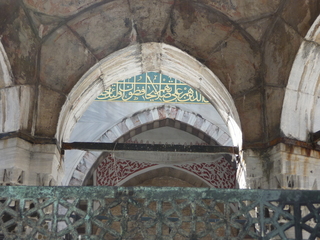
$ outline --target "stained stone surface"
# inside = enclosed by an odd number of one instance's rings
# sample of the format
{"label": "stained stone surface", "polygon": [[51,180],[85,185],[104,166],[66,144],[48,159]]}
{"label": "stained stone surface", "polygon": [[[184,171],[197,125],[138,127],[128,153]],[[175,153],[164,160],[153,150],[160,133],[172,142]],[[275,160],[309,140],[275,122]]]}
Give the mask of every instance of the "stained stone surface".
{"label": "stained stone surface", "polygon": [[280,127],[280,124],[278,120],[281,116],[282,108],[281,106],[273,103],[274,101],[283,102],[285,92],[285,88],[271,87],[266,87],[265,97],[266,105],[266,113],[267,117],[266,119],[268,128],[265,130],[268,132],[268,136],[271,140],[272,139],[276,138],[278,134],[277,129],[281,128]]}
{"label": "stained stone surface", "polygon": [[266,18],[259,19],[254,21],[241,24],[241,25],[256,41],[260,42],[266,40],[262,37],[264,37],[270,27],[272,27],[273,23],[273,17],[264,17]]}
{"label": "stained stone surface", "polygon": [[[304,37],[312,24],[315,20],[316,18],[319,14],[319,4],[317,1],[309,0],[307,1],[286,1],[284,7],[281,17],[292,27],[303,37]],[[293,10],[295,9],[299,9],[299,11]]]}
{"label": "stained stone surface", "polygon": [[58,116],[54,113],[58,110],[65,100],[65,96],[57,92],[47,88],[43,86],[39,86],[39,102],[37,110],[37,117],[36,115],[37,120],[35,132],[36,135],[47,137],[48,136],[54,136],[55,132],[53,128],[50,126],[54,125],[57,125],[58,120]]}
{"label": "stained stone surface", "polygon": [[263,111],[261,111],[263,107],[262,102],[263,104],[263,97],[261,91],[258,90],[244,95],[243,97],[239,97],[236,102],[236,105],[240,115],[242,116],[242,128],[244,136],[247,142],[251,143],[258,142],[262,142],[265,137],[264,132]]}
{"label": "stained stone surface", "polygon": [[157,42],[161,40],[163,33],[167,26],[171,13],[172,8],[174,5],[174,1],[168,0],[154,0],[150,1],[142,0],[144,1],[138,0],[129,0],[130,10],[132,14],[131,23],[135,24],[137,32],[137,38],[142,42]]}
{"label": "stained stone surface", "polygon": [[101,59],[113,52],[127,46],[132,42],[136,42],[136,36],[132,36],[133,27],[131,15],[128,4],[126,0],[122,0],[118,1],[113,1],[92,10],[86,12],[77,17],[69,22],[68,21],[68,26],[79,35],[82,40],[86,43],[92,52],[97,58]]}
{"label": "stained stone surface", "polygon": [[51,16],[54,16],[67,17],[87,8],[96,3],[98,3],[102,1],[103,0],[60,0],[56,1],[36,0],[23,0],[24,4],[29,8],[33,9],[38,12]]}
{"label": "stained stone surface", "polygon": [[8,21],[3,32],[1,33],[2,37],[2,42],[6,51],[6,53],[11,64],[11,68],[14,76],[14,82],[17,84],[34,84],[36,80],[36,66],[38,51],[39,51],[38,42],[34,33],[31,26],[29,25],[29,21],[22,7],[20,7],[15,11],[13,16]]}
{"label": "stained stone surface", "polygon": [[[61,67],[57,69],[49,65],[64,66],[69,66],[66,55],[75,60],[85,58],[85,51],[91,51],[100,59],[114,51],[136,41],[158,41],[162,39],[166,42],[181,48],[205,63],[217,74],[232,94],[239,95],[255,87],[259,82],[256,76],[261,76],[260,52],[266,52],[267,73],[266,78],[267,82],[273,84],[280,79],[280,84],[285,85],[290,67],[282,67],[291,64],[293,57],[300,43],[299,37],[295,36],[297,31],[303,36],[315,18],[318,7],[314,1],[296,1],[292,3],[287,1],[281,6],[280,1],[218,1],[187,1],[183,2],[161,1],[113,1],[104,4],[100,1],[47,1],[25,0],[23,3],[30,15],[40,38],[49,34],[49,39],[43,43],[42,50],[40,79],[55,89],[68,92],[79,77],[92,63],[92,59],[71,66],[70,74]],[[27,38],[14,42],[15,37],[12,30],[6,30],[2,39],[11,62],[14,74],[21,80],[14,79],[20,83],[34,81],[35,71],[27,64],[23,70],[23,62],[36,62],[36,49],[30,24],[22,10],[16,11],[17,19],[7,15],[22,4],[15,1],[2,1],[3,16],[2,21],[8,24],[2,26],[8,29],[13,28],[18,29],[19,21],[23,24],[21,30]],[[66,31],[65,25],[53,33],[49,33],[60,24],[60,18],[71,17],[67,25],[78,34],[77,39],[70,33],[60,36],[58,32]],[[266,50],[252,49],[255,44],[254,40],[261,41],[267,30],[271,33],[267,41]],[[272,28],[272,22],[276,21],[271,15],[277,13],[288,25],[278,19]],[[62,77],[56,72],[67,72],[65,81],[57,81]],[[57,60],[50,65],[48,60],[51,56]],[[76,73],[72,68],[77,69],[81,66],[83,70]],[[232,22],[238,21],[243,30]],[[10,49],[20,49],[16,54]],[[46,77],[57,73],[57,77]],[[67,45],[78,46],[79,50]],[[57,46],[46,49],[52,44]],[[18,46],[22,42],[27,46]],[[89,45],[81,48],[80,44]],[[24,59],[27,51],[28,59]],[[67,51],[73,52],[72,57]],[[43,64],[49,70],[44,70]],[[250,34],[245,37],[244,32]],[[56,53],[49,57],[51,52]],[[21,63],[17,64],[19,58]]]}
{"label": "stained stone surface", "polygon": [[219,47],[220,43],[226,39],[230,33],[234,30],[234,26],[227,20],[220,16],[214,15],[208,10],[191,3],[186,3],[183,1],[178,1],[175,6],[170,21],[170,28],[167,28],[166,36],[164,38],[165,42],[178,47],[191,54],[201,61],[210,58],[211,54],[215,52],[216,48]]}
{"label": "stained stone surface", "polygon": [[200,2],[219,11],[224,14],[228,16],[231,20],[238,21],[245,21],[252,20],[258,18],[262,16],[266,16],[276,12],[279,7],[281,0],[272,0],[268,1],[260,0],[248,0],[250,1],[234,0],[230,1],[218,0],[210,1],[212,0],[200,0]]}
{"label": "stained stone surface", "polygon": [[20,1],[16,0],[4,0],[0,1],[0,17],[1,15],[0,22],[0,32],[2,32],[5,25],[7,21],[9,21],[13,14],[15,14],[15,12],[17,12],[19,6],[18,3]]}
{"label": "stained stone surface", "polygon": [[264,56],[265,56],[266,72],[265,79],[266,83],[275,86],[285,87],[287,83],[289,74],[291,69],[285,66],[292,65],[294,58],[301,43],[302,39],[291,27],[281,20],[277,20],[275,24],[274,29],[266,43],[266,50]]}
{"label": "stained stone surface", "polygon": [[[304,36],[319,12],[319,4],[315,1],[286,1],[274,0],[270,1],[256,0],[210,1],[206,0],[196,1],[171,1],[167,0],[155,1],[122,0],[118,1],[85,0],[52,1],[36,0],[13,1],[1,0],[1,17],[0,21],[1,41],[8,56],[16,84],[41,84],[62,94],[68,94],[83,74],[98,61],[120,49],[141,42],[160,41],[177,47],[194,57],[212,70],[235,99],[244,96],[265,84],[285,88],[295,55]],[[268,118],[272,127],[280,125],[280,117],[269,119],[266,112],[254,112],[250,109],[257,121]],[[275,109],[281,109],[282,101],[270,103],[263,96],[261,106],[276,105]],[[281,130],[277,128],[271,136],[279,136]],[[50,126],[50,132],[55,132],[56,126]],[[262,121],[266,130],[269,121]],[[241,110],[240,117],[249,115]],[[253,129],[259,136],[260,129]],[[245,136],[252,135],[245,132]],[[59,111],[54,114],[58,117]]]}
{"label": "stained stone surface", "polygon": [[55,90],[67,93],[71,90],[74,85],[90,66],[94,64],[96,60],[89,50],[84,46],[80,39],[75,36],[69,28],[64,26],[60,28],[50,36],[50,37],[43,45],[41,51],[40,79],[42,83]]}
{"label": "stained stone surface", "polygon": [[48,16],[38,12],[30,10],[28,10],[28,12],[36,33],[39,38],[42,39],[49,35],[49,34],[61,25],[63,21],[61,18],[53,16]]}
{"label": "stained stone surface", "polygon": [[239,31],[234,31],[228,38],[224,40],[216,51],[211,56],[206,62],[210,69],[217,74],[225,86],[229,91],[232,96],[237,96],[246,92],[259,84],[258,73],[257,69],[259,69],[261,63],[260,61],[261,57],[258,49],[254,45],[249,43],[243,35]]}
{"label": "stained stone surface", "polygon": [[209,11],[203,8],[196,10],[194,4],[186,4],[183,2],[179,2],[175,6],[170,24],[170,30],[167,28],[167,34],[165,38],[165,42],[171,43],[176,46],[186,51],[194,56],[201,61],[205,61],[205,59],[210,58],[210,54],[214,52],[221,42],[235,29],[230,22],[225,22],[224,19],[219,16],[214,15]]}

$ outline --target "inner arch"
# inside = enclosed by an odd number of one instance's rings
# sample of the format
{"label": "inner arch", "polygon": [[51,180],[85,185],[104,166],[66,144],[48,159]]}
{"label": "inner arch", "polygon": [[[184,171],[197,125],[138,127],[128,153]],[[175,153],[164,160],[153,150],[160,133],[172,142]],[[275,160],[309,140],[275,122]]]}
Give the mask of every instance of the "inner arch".
{"label": "inner arch", "polygon": [[[149,125],[171,124],[173,119],[180,130],[191,133],[212,145],[231,145],[241,147],[242,141],[239,118],[231,96],[216,76],[203,65],[185,53],[173,47],[158,43],[149,43],[136,46],[131,46],[115,53],[102,60],[85,74],[70,93],[60,115],[57,136],[58,141],[75,141],[124,142],[132,135],[138,134],[137,130],[141,130]],[[87,176],[90,167],[85,171],[78,170],[83,169],[84,153],[79,151],[75,152],[69,152],[65,155],[66,173],[64,184],[71,182],[75,176]],[[127,89],[136,88],[129,79],[133,79],[136,86],[136,76],[145,76],[150,76],[149,82],[142,83],[140,93],[145,85],[146,90],[149,86],[152,91],[144,93],[144,97],[153,96],[153,101],[161,97],[160,102],[170,104],[159,107],[155,107],[158,103],[144,101],[140,103],[127,101],[132,93],[140,101],[138,91],[128,93]],[[106,106],[109,111],[99,107],[90,112],[91,106],[97,104],[97,100],[101,100],[101,92],[114,96],[111,90],[122,88],[120,103],[109,101]],[[157,76],[166,76],[168,81],[161,87],[157,89],[153,84],[158,80],[153,77],[151,85],[147,86],[151,79],[152,75]],[[186,88],[183,92],[169,82],[176,78],[175,85],[183,83]],[[94,119],[93,115],[99,116],[105,114],[100,123],[96,125],[90,120]],[[185,105],[188,111],[174,105],[182,104],[181,101],[190,101]],[[200,95],[201,101],[196,103],[196,107],[192,106],[194,99],[198,99]],[[151,105],[142,113],[144,104]],[[172,96],[180,101],[172,103]],[[218,119],[222,119],[218,124],[212,123]],[[171,110],[178,112],[173,117]],[[130,118],[126,115],[131,111]],[[214,109],[214,111],[209,110],[208,107]],[[204,136],[210,138],[204,140]],[[216,111],[216,115],[211,114]],[[205,102],[207,106],[203,107]]]}
{"label": "inner arch", "polygon": [[[188,124],[184,123],[180,123],[176,120],[170,119],[166,118],[168,119],[164,119],[139,126],[127,132],[124,132],[115,142],[126,142],[129,140],[133,140],[139,139],[138,142],[142,139],[147,139],[144,137],[139,137],[139,136],[149,132],[149,131],[167,127],[173,127],[175,126],[178,131],[184,132],[193,135],[196,141],[192,144],[200,144],[219,145],[215,140],[206,133],[201,131],[201,130],[189,125],[190,126],[183,128]],[[99,164],[105,153],[99,152],[86,152],[74,150],[73,151],[67,152],[67,154],[74,155],[79,154],[77,160],[76,165],[72,171],[68,173],[69,175],[69,179],[65,179],[67,185],[73,185],[80,186],[86,183],[93,173]],[[183,157],[184,161],[191,161],[195,162],[203,160],[203,158],[199,159],[190,159],[190,157]],[[96,141],[100,142],[106,142],[105,134]],[[139,153],[136,154],[131,156],[130,155],[130,159],[139,159]],[[220,133],[218,139],[221,140],[227,133]],[[228,158],[228,156],[222,154],[216,157],[223,157]],[[66,160],[71,160],[72,158],[66,155]],[[180,143],[184,143],[182,139],[179,139]],[[227,160],[231,161],[231,157]],[[209,160],[205,157],[206,161]],[[188,127],[189,131],[186,131]],[[175,144],[179,144],[176,141]],[[157,163],[161,163],[158,160]],[[178,162],[182,160],[177,160]],[[189,144],[190,142],[186,143]]]}

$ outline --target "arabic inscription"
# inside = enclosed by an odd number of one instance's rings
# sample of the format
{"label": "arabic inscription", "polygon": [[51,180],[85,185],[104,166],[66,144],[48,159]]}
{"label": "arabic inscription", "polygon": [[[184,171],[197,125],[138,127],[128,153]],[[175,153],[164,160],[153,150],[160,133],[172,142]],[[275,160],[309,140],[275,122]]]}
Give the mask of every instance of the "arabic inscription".
{"label": "arabic inscription", "polygon": [[120,81],[112,85],[105,91],[98,96],[95,100],[102,101],[112,101],[135,102],[146,102],[144,101],[153,102],[176,103],[200,103],[205,104],[210,102],[203,96],[198,92],[186,84],[178,80],[162,74],[154,72],[148,72],[131,78]]}

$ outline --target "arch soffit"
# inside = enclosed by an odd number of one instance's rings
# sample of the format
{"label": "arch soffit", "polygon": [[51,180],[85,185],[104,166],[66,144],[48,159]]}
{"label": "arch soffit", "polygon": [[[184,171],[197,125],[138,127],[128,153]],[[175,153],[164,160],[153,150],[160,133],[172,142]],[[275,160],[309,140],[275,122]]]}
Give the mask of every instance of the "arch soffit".
{"label": "arch soffit", "polygon": [[195,59],[182,51],[172,46],[162,43],[146,43],[133,45],[118,51],[110,55],[92,67],[78,82],[69,94],[65,103],[62,108],[59,119],[57,132],[56,136],[59,142],[68,141],[74,126],[79,119],[90,104],[100,93],[108,88],[111,84],[127,78],[147,72],[160,72],[164,74],[175,78],[186,83],[203,94],[215,107],[228,126],[234,145],[241,147],[242,143],[242,137],[240,127],[240,120],[235,105],[231,96],[219,79],[206,67]]}
{"label": "arch soffit", "polygon": [[[170,126],[187,132],[205,141],[209,144],[216,144],[225,145],[230,141],[230,136],[216,125],[213,123],[192,112],[186,111],[176,106],[163,105],[150,109],[146,109],[124,119],[123,119],[105,132],[98,141],[109,142],[116,142],[114,141],[125,142],[128,138],[126,135],[132,136],[148,130],[146,125],[153,123],[152,129],[154,129],[162,126]],[[163,120],[174,120],[169,122]],[[163,124],[158,124],[160,120]],[[207,139],[209,137],[212,139]]]}
{"label": "arch soffit", "polygon": [[320,70],[319,66],[320,58],[320,15],[313,24],[302,43],[297,54],[292,67],[286,89],[281,118],[281,131],[286,136],[304,141],[308,141],[309,133],[314,131],[313,127],[314,121],[314,111],[319,93],[320,89]]}

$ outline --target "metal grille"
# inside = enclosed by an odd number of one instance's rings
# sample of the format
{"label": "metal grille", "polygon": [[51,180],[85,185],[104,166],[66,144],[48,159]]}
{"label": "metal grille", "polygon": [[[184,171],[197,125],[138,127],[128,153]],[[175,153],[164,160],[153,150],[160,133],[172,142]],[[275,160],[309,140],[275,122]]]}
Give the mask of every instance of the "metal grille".
{"label": "metal grille", "polygon": [[7,239],[149,239],[274,239],[316,239],[320,237],[320,193],[316,191],[282,190],[248,190],[193,188],[109,187],[43,187],[9,186],[0,188],[0,233]]}

